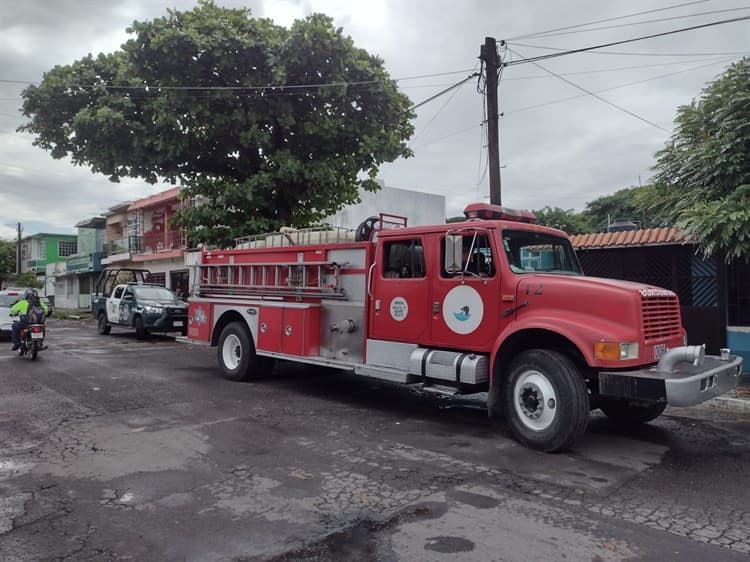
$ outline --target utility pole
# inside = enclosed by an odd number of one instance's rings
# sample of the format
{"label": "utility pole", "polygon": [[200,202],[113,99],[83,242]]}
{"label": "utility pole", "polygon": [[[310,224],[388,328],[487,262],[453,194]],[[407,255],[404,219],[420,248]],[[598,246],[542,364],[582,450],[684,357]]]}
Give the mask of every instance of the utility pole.
{"label": "utility pole", "polygon": [[16,251],[17,249],[16,264],[16,275],[20,275],[21,271],[21,245],[22,227],[20,222],[17,222],[17,246]]}
{"label": "utility pole", "polygon": [[487,103],[488,163],[489,168],[490,200],[492,204],[501,205],[501,188],[499,142],[498,80],[498,70],[499,66],[496,39],[492,37],[486,37],[484,45],[480,49],[480,59],[484,62],[486,77],[485,92]]}

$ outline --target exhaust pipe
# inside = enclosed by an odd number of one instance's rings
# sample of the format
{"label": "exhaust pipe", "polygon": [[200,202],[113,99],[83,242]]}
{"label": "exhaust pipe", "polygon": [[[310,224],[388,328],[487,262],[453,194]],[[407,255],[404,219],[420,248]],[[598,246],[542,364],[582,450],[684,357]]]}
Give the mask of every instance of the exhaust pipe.
{"label": "exhaust pipe", "polygon": [[705,357],[705,344],[700,346],[683,346],[671,349],[666,352],[659,361],[657,366],[659,371],[670,372],[674,372],[676,365],[683,363],[690,363],[695,366],[703,364]]}

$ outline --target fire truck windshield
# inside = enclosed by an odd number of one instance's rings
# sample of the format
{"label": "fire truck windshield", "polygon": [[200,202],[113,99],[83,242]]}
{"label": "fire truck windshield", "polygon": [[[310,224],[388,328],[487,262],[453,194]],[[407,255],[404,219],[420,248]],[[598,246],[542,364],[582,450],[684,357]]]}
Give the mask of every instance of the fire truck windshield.
{"label": "fire truck windshield", "polygon": [[541,272],[568,275],[582,275],[582,271],[573,249],[569,241],[562,237],[550,234],[523,230],[504,230],[502,234],[503,245],[511,271],[515,273],[536,273]]}

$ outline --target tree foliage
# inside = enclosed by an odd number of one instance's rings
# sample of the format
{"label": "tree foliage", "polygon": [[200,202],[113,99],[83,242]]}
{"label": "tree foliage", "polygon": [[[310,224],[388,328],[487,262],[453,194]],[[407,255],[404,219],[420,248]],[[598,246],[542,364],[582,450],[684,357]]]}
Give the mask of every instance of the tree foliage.
{"label": "tree foliage", "polygon": [[541,225],[556,228],[565,231],[567,234],[572,235],[590,232],[591,228],[588,217],[583,213],[577,212],[572,209],[565,209],[547,206],[542,209],[533,211],[537,219],[537,223]]}
{"label": "tree foliage", "polygon": [[27,287],[34,288],[38,289],[43,287],[44,283],[40,281],[35,273],[31,271],[20,273],[17,279],[16,284],[20,287]]}
{"label": "tree foliage", "polygon": [[676,128],[669,143],[657,155],[654,181],[656,185],[652,205],[660,214],[697,240],[705,254],[725,254],[728,260],[739,257],[750,258],[750,59],[746,58],[729,67],[720,77],[703,89],[699,99],[677,109]]}
{"label": "tree foliage", "polygon": [[0,286],[2,285],[2,281],[7,279],[9,275],[15,272],[16,266],[16,243],[12,242],[13,241],[0,240]]}
{"label": "tree foliage", "polygon": [[170,10],[165,17],[134,23],[128,30],[133,36],[115,53],[85,57],[67,66],[57,66],[46,73],[40,85],[23,90],[23,112],[31,120],[18,129],[35,134],[35,143],[56,158],[69,156],[76,165],[85,165],[115,181],[126,176],[142,178],[151,183],[164,180],[186,186],[185,195],[201,203],[188,206],[175,219],[188,228],[193,239],[225,244],[235,237],[288,225],[299,226],[313,223],[358,200],[358,188],[378,190],[374,179],[381,163],[412,154],[405,143],[412,133],[410,102],[385,71],[382,60],[359,48],[324,15],[316,14],[295,22],[289,29],[274,24],[270,19],[253,18],[248,9],[226,9],[204,0],[189,12]]}

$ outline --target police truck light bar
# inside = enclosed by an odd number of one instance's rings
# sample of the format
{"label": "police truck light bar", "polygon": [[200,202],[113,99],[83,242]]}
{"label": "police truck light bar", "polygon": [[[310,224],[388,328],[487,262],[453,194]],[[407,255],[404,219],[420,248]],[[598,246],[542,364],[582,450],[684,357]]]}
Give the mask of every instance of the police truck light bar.
{"label": "police truck light bar", "polygon": [[535,224],[537,221],[535,216],[532,212],[524,210],[516,210],[501,206],[487,203],[474,203],[468,205],[464,210],[464,214],[467,219],[503,220]]}

